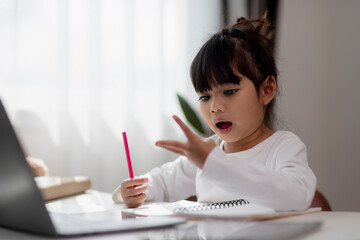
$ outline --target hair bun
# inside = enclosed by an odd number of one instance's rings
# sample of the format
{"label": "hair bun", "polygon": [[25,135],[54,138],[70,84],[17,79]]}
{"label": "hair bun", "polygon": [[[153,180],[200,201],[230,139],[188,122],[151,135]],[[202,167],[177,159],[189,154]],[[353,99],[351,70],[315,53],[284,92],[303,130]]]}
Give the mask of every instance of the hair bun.
{"label": "hair bun", "polygon": [[241,17],[237,19],[237,23],[246,19],[245,17]]}
{"label": "hair bun", "polygon": [[266,11],[263,15],[262,17],[255,19],[247,19],[243,17],[238,18],[237,21],[230,29],[239,29],[247,34],[256,34],[260,35],[268,40],[272,41],[271,40],[273,36],[273,32],[267,17],[268,12]]}
{"label": "hair bun", "polygon": [[223,29],[222,31],[222,35],[230,35],[230,33],[229,29]]}
{"label": "hair bun", "polygon": [[240,38],[245,37],[246,34],[245,33],[243,30],[235,28],[232,28],[230,32],[230,36],[234,37],[235,38]]}

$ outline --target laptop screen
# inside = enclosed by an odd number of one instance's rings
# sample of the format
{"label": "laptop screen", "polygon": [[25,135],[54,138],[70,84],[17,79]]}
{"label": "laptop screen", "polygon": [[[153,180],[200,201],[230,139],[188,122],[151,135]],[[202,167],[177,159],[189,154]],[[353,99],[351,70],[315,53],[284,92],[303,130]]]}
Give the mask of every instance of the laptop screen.
{"label": "laptop screen", "polygon": [[25,156],[2,103],[0,99],[0,226],[50,235],[57,235],[44,204],[43,198],[34,181],[34,177],[30,168],[26,161]]}

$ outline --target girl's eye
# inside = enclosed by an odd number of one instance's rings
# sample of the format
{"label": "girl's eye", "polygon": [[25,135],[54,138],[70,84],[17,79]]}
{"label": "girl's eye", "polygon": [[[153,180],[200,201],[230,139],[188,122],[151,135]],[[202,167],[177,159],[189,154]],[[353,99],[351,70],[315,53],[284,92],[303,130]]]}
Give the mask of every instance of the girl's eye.
{"label": "girl's eye", "polygon": [[224,94],[227,95],[231,95],[237,92],[237,89],[232,89],[224,91]]}
{"label": "girl's eye", "polygon": [[200,96],[198,100],[201,101],[206,101],[211,97],[207,96]]}

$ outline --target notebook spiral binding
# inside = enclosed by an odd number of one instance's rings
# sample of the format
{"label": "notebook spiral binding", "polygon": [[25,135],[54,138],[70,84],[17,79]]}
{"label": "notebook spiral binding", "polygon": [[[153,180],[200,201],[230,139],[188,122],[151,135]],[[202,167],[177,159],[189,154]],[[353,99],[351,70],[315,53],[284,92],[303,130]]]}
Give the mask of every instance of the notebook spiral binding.
{"label": "notebook spiral binding", "polygon": [[196,206],[186,207],[178,208],[174,210],[175,214],[178,213],[183,213],[199,211],[210,210],[215,209],[219,209],[237,206],[241,206],[244,205],[249,204],[251,203],[247,200],[243,199],[240,199],[236,200],[226,201],[215,203],[213,203]]}

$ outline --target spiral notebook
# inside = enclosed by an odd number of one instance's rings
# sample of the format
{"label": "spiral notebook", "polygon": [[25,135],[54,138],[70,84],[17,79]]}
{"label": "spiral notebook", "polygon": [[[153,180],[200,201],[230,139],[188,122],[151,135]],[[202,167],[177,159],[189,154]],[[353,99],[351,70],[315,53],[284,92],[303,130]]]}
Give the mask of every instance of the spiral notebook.
{"label": "spiral notebook", "polygon": [[245,199],[237,199],[239,200],[234,200],[215,203],[203,204],[187,207],[183,207],[174,209],[174,213],[175,215],[191,217],[198,217],[221,218],[238,218],[263,215],[271,215],[275,213],[273,209],[262,206],[257,204],[251,203]]}
{"label": "spiral notebook", "polygon": [[270,208],[262,206],[244,199],[235,200],[213,203],[201,203],[184,200],[168,203],[161,202],[153,203],[146,203],[142,206],[138,208],[134,208],[122,209],[123,212],[129,213],[142,216],[154,216],[175,215],[190,218],[205,218],[234,219],[265,220],[289,216],[301,215],[311,213],[320,212],[322,208],[311,208],[305,211],[277,212]]}
{"label": "spiral notebook", "polygon": [[274,214],[275,210],[252,203],[247,200],[243,199],[239,199],[237,200],[227,201],[215,203],[202,203],[183,200],[175,202],[168,203],[164,202],[151,203],[146,203],[142,206],[138,208],[131,208],[121,210],[125,212],[143,216],[164,215],[175,215],[187,217],[195,217],[224,218],[239,218],[257,215],[265,215]]}
{"label": "spiral notebook", "polygon": [[284,217],[302,215],[312,213],[320,212],[322,208],[310,208],[305,211],[298,211],[278,212],[270,208],[256,204],[257,203],[251,203],[245,199],[237,199],[239,200],[234,200],[215,203],[208,204],[204,204],[186,207],[176,208],[173,210],[174,214],[180,216],[194,218],[219,218],[223,219],[236,218],[254,220],[267,220]]}

